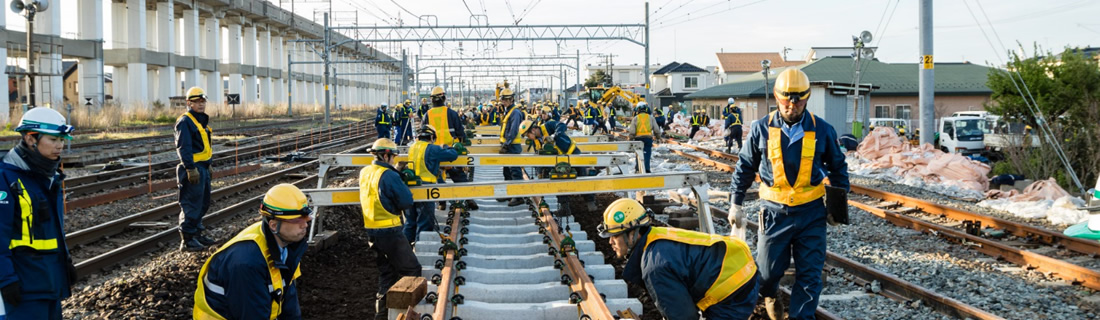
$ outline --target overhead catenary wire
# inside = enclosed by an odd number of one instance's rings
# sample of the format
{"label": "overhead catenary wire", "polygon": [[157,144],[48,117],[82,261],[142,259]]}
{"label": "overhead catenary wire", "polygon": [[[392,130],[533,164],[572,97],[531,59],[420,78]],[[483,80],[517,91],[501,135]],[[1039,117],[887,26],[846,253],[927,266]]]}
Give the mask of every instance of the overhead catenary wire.
{"label": "overhead catenary wire", "polygon": [[732,7],[719,11],[714,12],[704,15],[689,19],[684,20],[666,25],[662,25],[662,27],[669,27],[677,25],[688,22],[697,21],[704,18],[729,11],[737,9],[742,8],[755,4],[767,1],[768,0],[758,0],[756,1],[737,6]]}
{"label": "overhead catenary wire", "polygon": [[[1054,148],[1056,154],[1065,167],[1076,186],[1080,192],[1084,193],[1085,189],[1059,143],[1032,94],[1023,77],[1018,71],[1007,68],[1007,64],[999,54],[996,55],[1002,64],[1006,66],[1006,72],[1023,101],[1028,110],[1036,120],[1037,125],[1044,136],[1044,140]],[[997,48],[986,32],[980,21],[969,4],[969,1],[963,1],[972,17],[993,51],[997,52]],[[1010,52],[1004,46],[991,21],[985,13],[984,8],[978,0],[974,0],[978,6],[986,20],[991,32],[993,33],[1003,52]],[[1020,80],[1017,84],[1017,76]]]}

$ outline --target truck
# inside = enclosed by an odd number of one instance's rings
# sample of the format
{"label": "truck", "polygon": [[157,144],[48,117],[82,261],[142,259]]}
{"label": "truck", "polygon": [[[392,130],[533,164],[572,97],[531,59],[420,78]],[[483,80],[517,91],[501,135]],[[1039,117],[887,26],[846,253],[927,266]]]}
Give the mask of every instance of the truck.
{"label": "truck", "polygon": [[987,111],[962,111],[953,113],[953,117],[963,116],[978,117],[985,119],[981,126],[984,136],[983,142],[985,146],[985,156],[995,159],[1000,158],[1002,153],[1006,148],[1015,147],[1019,147],[1032,148],[1040,145],[1039,135],[1031,133],[1029,127],[1022,123],[1010,121],[1003,117],[991,114]]}
{"label": "truck", "polygon": [[869,120],[870,126],[868,127],[872,130],[877,127],[881,127],[884,126],[893,128],[898,135],[903,136],[907,133],[908,121],[902,119],[890,118],[870,118]]}
{"label": "truck", "polygon": [[983,126],[985,126],[986,119],[974,116],[955,116],[941,118],[937,125],[938,133],[938,148],[945,152],[952,153],[959,153],[964,155],[981,154],[985,151]]}

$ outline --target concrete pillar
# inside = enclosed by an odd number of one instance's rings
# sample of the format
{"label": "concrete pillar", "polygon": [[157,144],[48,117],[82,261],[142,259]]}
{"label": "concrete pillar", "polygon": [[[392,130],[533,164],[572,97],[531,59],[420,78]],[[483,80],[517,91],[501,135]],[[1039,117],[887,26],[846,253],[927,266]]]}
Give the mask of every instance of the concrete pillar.
{"label": "concrete pillar", "polygon": [[[199,14],[197,9],[183,10],[182,37],[183,56],[201,58],[200,48],[202,43],[200,32]],[[186,88],[200,86],[200,70],[196,68],[185,71],[185,75]]]}
{"label": "concrete pillar", "polygon": [[[259,32],[258,47],[258,67],[268,68],[269,72],[275,70],[271,63],[271,50],[272,46],[271,33],[268,26]],[[271,105],[273,100],[272,83],[272,78],[269,76],[259,77],[259,89],[260,97],[259,102],[265,105]]]}
{"label": "concrete pillar", "polygon": [[[84,98],[92,98],[92,106],[101,106],[104,98],[103,59],[79,59],[77,68],[79,85],[78,90],[79,101],[74,102],[74,107],[84,106]],[[102,50],[103,32],[103,9],[102,0],[78,1],[78,39],[98,41]],[[7,105],[7,99],[0,99],[2,104]],[[2,87],[6,88],[8,82],[4,81]],[[7,92],[7,90],[0,90],[0,92]]]}
{"label": "concrete pillar", "polygon": [[[214,13],[216,14],[205,19],[204,27],[205,41],[205,47],[204,58],[208,59],[212,59],[217,62],[221,62],[221,31],[220,20],[225,15]],[[220,103],[224,102],[224,87],[221,73],[216,65],[215,71],[208,73],[205,91],[212,102]]]}
{"label": "concrete pillar", "polygon": [[285,72],[286,66],[283,38],[281,33],[274,33],[271,39],[271,52],[270,52],[272,72],[280,76],[278,78],[272,79],[273,83],[272,92],[272,103],[277,104],[281,104],[287,102],[287,93],[285,85],[288,78]]}
{"label": "concrete pillar", "polygon": [[[127,28],[128,23],[126,18],[127,12],[127,3],[111,2],[111,12],[112,26],[111,31],[113,39],[109,46],[114,49],[123,49],[128,47]],[[112,88],[113,101],[120,104],[129,100],[129,92],[127,88],[128,77],[124,76],[128,73],[127,66],[123,65],[115,65],[113,73],[113,83]]]}
{"label": "concrete pillar", "polygon": [[[147,26],[146,23],[146,0],[129,0],[127,3],[126,14],[127,28],[126,32],[127,48],[138,49],[146,49]],[[127,99],[120,102],[132,105],[145,106],[148,100],[149,80],[147,64],[138,62],[132,62],[127,64],[127,74],[128,82],[123,90],[127,90]]]}
{"label": "concrete pillar", "polygon": [[[176,33],[175,29],[174,6],[173,2],[158,2],[156,11],[157,27],[157,41],[158,51],[169,54],[173,54],[175,50],[176,41],[175,37]],[[179,95],[180,90],[176,75],[175,67],[170,66],[160,68],[159,72],[158,93],[155,98],[166,106],[170,105],[169,97]]]}
{"label": "concrete pillar", "polygon": [[257,60],[257,30],[255,25],[251,24],[244,28],[244,34],[242,42],[243,50],[243,57],[242,64],[245,65],[253,66],[253,73],[249,75],[244,76],[245,83],[242,98],[242,103],[256,103],[258,93],[257,84],[257,77],[255,74],[255,67],[258,67]]}
{"label": "concrete pillar", "polygon": [[[225,59],[226,64],[241,64],[242,27],[237,19],[230,19],[228,26],[228,37],[227,41],[228,45],[228,55]],[[241,94],[242,97],[245,96],[242,92],[243,79],[239,70],[229,74],[228,94]]]}
{"label": "concrete pillar", "polygon": [[[11,119],[10,113],[11,107],[9,100],[7,97],[0,99],[0,124],[10,123]],[[0,75],[2,75],[4,80],[0,82],[0,92],[7,93],[9,92],[7,68],[6,67],[2,70],[0,70]],[[0,49],[0,61],[7,61],[7,55],[6,46],[2,46]],[[6,15],[0,15],[0,28],[7,28],[6,23]]]}

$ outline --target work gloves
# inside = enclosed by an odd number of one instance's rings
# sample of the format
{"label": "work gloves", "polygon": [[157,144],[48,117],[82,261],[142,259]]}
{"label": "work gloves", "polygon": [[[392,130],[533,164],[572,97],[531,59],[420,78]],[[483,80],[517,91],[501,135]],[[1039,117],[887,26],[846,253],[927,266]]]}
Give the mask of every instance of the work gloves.
{"label": "work gloves", "polygon": [[500,148],[498,152],[500,154],[507,154],[509,153],[508,148],[508,143],[501,143]]}
{"label": "work gloves", "polygon": [[746,216],[741,205],[736,205],[731,202],[731,203],[727,218],[731,226],[730,235],[743,240],[745,239],[747,222],[746,221]]}
{"label": "work gloves", "polygon": [[2,294],[3,301],[14,306],[18,306],[22,302],[21,291],[21,286],[19,281],[16,281],[0,289],[0,294]]}
{"label": "work gloves", "polygon": [[195,184],[199,183],[200,177],[199,171],[196,168],[186,169],[187,177],[187,179],[190,184]]}

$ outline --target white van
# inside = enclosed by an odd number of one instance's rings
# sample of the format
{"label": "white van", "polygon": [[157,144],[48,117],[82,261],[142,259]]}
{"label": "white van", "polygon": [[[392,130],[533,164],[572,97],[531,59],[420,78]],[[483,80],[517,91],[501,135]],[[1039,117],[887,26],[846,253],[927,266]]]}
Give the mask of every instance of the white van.
{"label": "white van", "polygon": [[940,149],[945,152],[954,153],[960,153],[965,155],[974,154],[979,154],[984,151],[984,135],[985,119],[980,117],[968,116],[958,116],[941,118],[938,124],[939,144]]}

